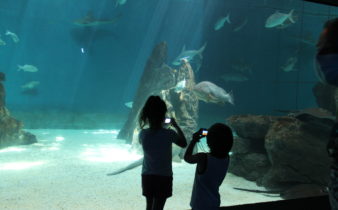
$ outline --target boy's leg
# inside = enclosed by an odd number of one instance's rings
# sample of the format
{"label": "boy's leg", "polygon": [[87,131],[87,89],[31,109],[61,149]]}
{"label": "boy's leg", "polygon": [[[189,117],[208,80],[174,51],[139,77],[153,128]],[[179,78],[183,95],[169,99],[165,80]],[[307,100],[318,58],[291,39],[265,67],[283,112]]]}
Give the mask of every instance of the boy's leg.
{"label": "boy's leg", "polygon": [[153,209],[151,210],[163,210],[165,203],[167,198],[154,198],[153,205]]}
{"label": "boy's leg", "polygon": [[153,209],[153,205],[154,199],[153,197],[146,197],[146,202],[147,202],[146,206],[146,210],[152,210]]}

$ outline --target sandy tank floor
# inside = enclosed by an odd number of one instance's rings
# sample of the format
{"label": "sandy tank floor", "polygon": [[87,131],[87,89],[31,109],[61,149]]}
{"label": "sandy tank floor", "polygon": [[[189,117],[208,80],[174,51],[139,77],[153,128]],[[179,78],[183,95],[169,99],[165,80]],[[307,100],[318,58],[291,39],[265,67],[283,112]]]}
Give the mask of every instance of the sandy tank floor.
{"label": "sandy tank floor", "polygon": [[[115,176],[105,175],[136,160],[141,156],[130,152],[130,146],[116,139],[117,130],[40,130],[28,130],[37,136],[38,143],[26,146],[12,147],[0,150],[0,209],[48,210],[55,209],[108,210],[128,210],[145,209],[145,199],[141,194],[141,167],[136,168]],[[228,173],[220,189],[222,206],[226,206],[275,200],[280,200],[280,197],[270,197],[260,194],[234,190],[233,187],[238,187],[254,189],[264,189],[249,181]],[[183,162],[173,163],[174,181],[173,196],[166,201],[165,210],[190,209],[189,205],[193,181],[195,166]]]}

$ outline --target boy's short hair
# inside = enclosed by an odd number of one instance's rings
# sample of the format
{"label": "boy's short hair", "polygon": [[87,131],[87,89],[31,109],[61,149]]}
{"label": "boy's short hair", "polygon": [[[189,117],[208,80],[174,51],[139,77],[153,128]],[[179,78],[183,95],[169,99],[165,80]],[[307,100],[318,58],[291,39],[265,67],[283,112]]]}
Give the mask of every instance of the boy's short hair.
{"label": "boy's short hair", "polygon": [[208,130],[207,141],[207,143],[212,153],[222,156],[228,155],[232,147],[233,143],[233,136],[232,131],[230,127],[222,123],[215,123],[215,124],[211,126]]}

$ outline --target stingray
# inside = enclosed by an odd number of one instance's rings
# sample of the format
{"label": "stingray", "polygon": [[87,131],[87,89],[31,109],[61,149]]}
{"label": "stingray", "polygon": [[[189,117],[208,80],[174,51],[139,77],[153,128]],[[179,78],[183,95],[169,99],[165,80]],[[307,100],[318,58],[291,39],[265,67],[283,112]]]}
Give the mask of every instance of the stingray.
{"label": "stingray", "polygon": [[[144,159],[143,157],[131,163],[124,167],[118,169],[112,172],[107,174],[107,176],[110,176],[119,174],[129,170],[131,170],[137,167],[142,165],[143,163],[143,159]],[[181,153],[181,148],[177,147],[173,147],[172,150],[172,157],[173,161],[178,162],[182,161],[181,160],[179,157],[180,151]]]}
{"label": "stingray", "polygon": [[273,110],[277,112],[287,113],[288,115],[289,116],[296,117],[300,116],[304,114],[308,114],[314,116],[318,118],[327,119],[335,119],[334,115],[329,111],[321,108],[305,108],[307,109],[295,110],[279,110],[281,109]]}
{"label": "stingray", "polygon": [[[252,189],[240,188],[234,187],[233,189],[249,192],[256,193],[262,193],[269,197],[281,197],[284,199],[290,199],[294,198],[307,197],[325,195],[327,194],[327,186],[320,185],[314,184],[299,184],[285,189],[275,190],[260,190]],[[275,195],[270,195],[273,194]]]}

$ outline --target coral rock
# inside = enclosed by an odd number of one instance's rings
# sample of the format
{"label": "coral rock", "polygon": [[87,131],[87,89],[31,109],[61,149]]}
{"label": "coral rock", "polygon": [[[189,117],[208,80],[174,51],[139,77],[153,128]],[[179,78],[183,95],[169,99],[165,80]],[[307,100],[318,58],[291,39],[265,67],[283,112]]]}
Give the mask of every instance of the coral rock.
{"label": "coral rock", "polygon": [[243,138],[256,139],[264,139],[264,138],[267,133],[271,123],[272,123],[274,118],[270,116],[254,115],[236,115],[238,116],[233,116],[227,119],[228,124],[230,125],[233,130],[237,133],[237,135]]}
{"label": "coral rock", "polygon": [[298,119],[290,117],[282,117],[274,121],[265,138],[265,147],[272,166],[267,174],[263,178],[262,182],[264,186],[271,187],[282,185],[285,183],[314,183],[326,185],[328,181],[329,167],[329,159],[326,150],[326,146],[329,139],[330,131],[332,124],[327,124],[327,129],[316,129],[315,132],[310,132],[311,128],[316,128],[312,126],[317,119],[317,125],[322,124],[324,127],[325,123],[320,122],[322,119],[312,117],[312,122],[302,121]]}

